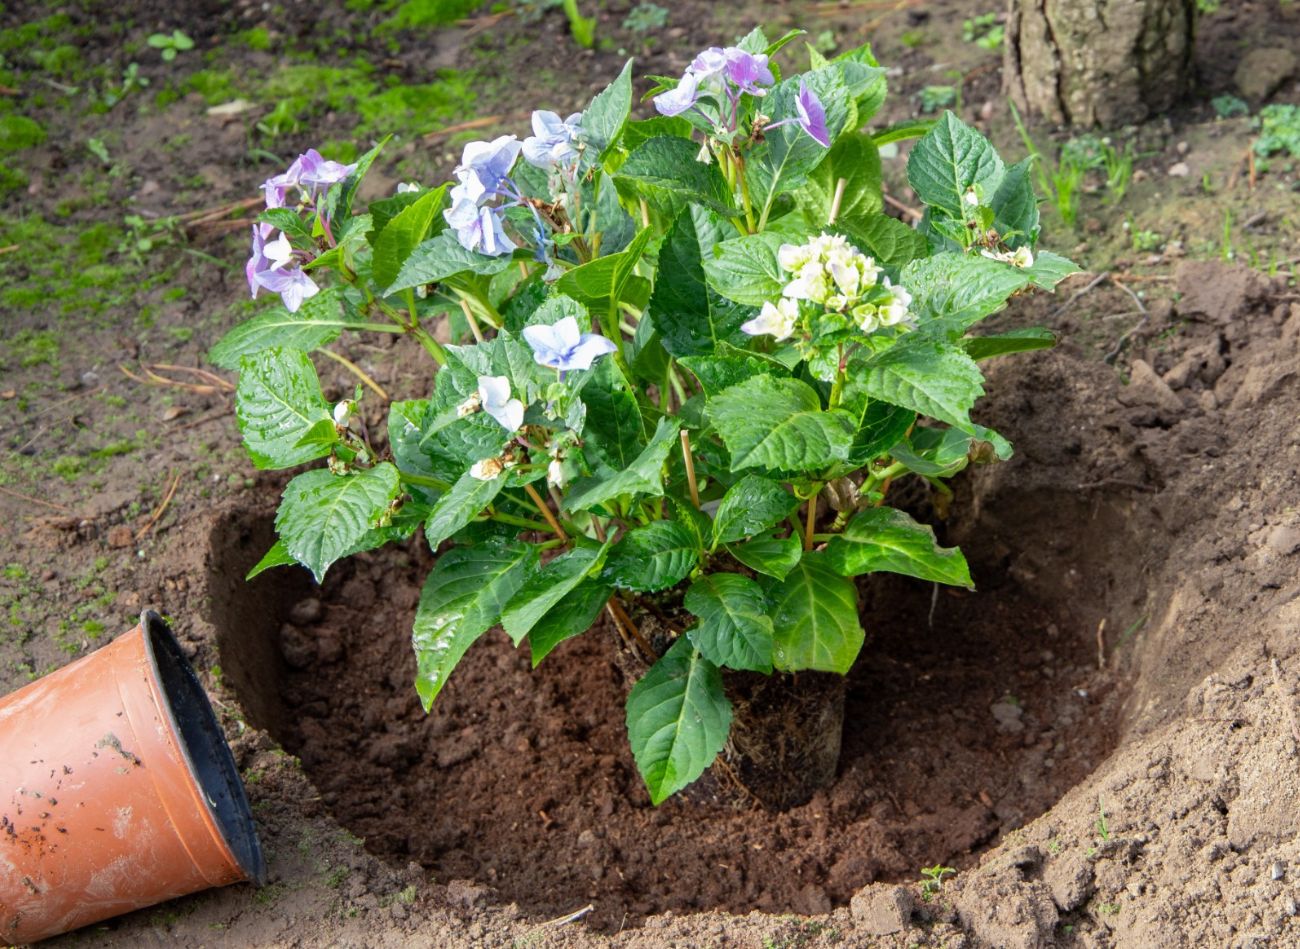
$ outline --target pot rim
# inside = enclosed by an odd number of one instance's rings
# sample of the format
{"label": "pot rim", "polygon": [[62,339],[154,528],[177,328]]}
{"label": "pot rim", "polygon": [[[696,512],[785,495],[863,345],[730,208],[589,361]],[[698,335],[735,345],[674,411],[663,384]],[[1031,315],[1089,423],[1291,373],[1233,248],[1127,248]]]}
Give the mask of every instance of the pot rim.
{"label": "pot rim", "polygon": [[145,650],[162,707],[187,770],[202,799],[212,827],[248,879],[259,887],[267,882],[267,869],[251,810],[238,769],[207,695],[181,650],[173,632],[157,612],[147,609],[139,615]]}

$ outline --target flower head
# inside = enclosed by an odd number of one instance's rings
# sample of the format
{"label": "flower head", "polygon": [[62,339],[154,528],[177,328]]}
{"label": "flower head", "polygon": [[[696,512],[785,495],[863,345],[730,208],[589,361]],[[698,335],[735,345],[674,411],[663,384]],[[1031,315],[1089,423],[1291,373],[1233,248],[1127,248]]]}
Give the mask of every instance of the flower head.
{"label": "flower head", "polygon": [[887,276],[882,281],[882,287],[890,292],[888,300],[877,307],[877,312],[880,325],[888,327],[899,325],[912,326],[915,322],[915,317],[910,313],[909,308],[912,301],[912,295],[904,288],[900,286],[893,286]]}
{"label": "flower head", "polygon": [[474,201],[459,197],[451,207],[443,212],[446,221],[455,231],[459,243],[467,249],[490,256],[500,256],[511,252],[516,246],[505,233],[502,227],[500,208],[479,207]]}
{"label": "flower head", "polygon": [[490,142],[471,142],[464,148],[461,164],[454,170],[458,179],[465,188],[464,195],[475,201],[500,193],[504,182],[507,178],[523,146],[514,135],[504,135]]}
{"label": "flower head", "polygon": [[272,233],[273,229],[271,225],[266,223],[252,225],[252,235],[251,254],[246,264],[245,272],[252,297],[256,299],[260,286],[257,280],[257,275],[270,269],[272,265],[268,259],[265,250],[267,237]]}
{"label": "flower head", "polygon": [[615,351],[617,347],[614,342],[598,334],[581,333],[575,317],[566,317],[551,325],[536,325],[525,327],[522,334],[534,352],[536,362],[541,365],[562,371],[588,369],[596,358]]}
{"label": "flower head", "polygon": [[541,110],[533,111],[531,120],[534,135],[525,139],[521,146],[524,158],[530,165],[548,170],[558,165],[568,165],[579,157],[575,145],[581,129],[582,113],[574,113],[564,120],[555,112]]}
{"label": "flower head", "polygon": [[981,254],[985,257],[1005,263],[1020,268],[1031,268],[1034,264],[1034,257],[1031,249],[1026,245],[1011,251],[1000,252],[982,248]]}
{"label": "flower head", "polygon": [[799,315],[798,303],[792,298],[783,298],[774,305],[770,302],[765,302],[758,316],[741,325],[741,331],[751,336],[762,335],[772,335],[778,342],[790,337],[796,328]]}
{"label": "flower head", "polygon": [[347,427],[355,410],[355,403],[350,400],[345,400],[337,403],[334,407],[332,414],[335,424],[340,427]]}
{"label": "flower head", "polygon": [[662,115],[671,117],[679,115],[687,111],[695,104],[699,97],[699,78],[688,69],[676,87],[654,97],[653,102],[657,111]]}
{"label": "flower head", "polygon": [[266,270],[256,275],[256,280],[259,286],[280,294],[283,304],[291,312],[296,312],[304,301],[320,292],[318,286],[300,267],[285,267]]}
{"label": "flower head", "polygon": [[517,431],[523,423],[524,407],[522,401],[510,397],[510,380],[504,376],[478,376],[478,395],[483,409],[510,433]]}
{"label": "flower head", "polygon": [[797,122],[799,127],[823,147],[829,148],[831,144],[825,110],[819,98],[801,77],[799,92],[795,102],[798,117]]}
{"label": "flower head", "polygon": [[752,54],[737,47],[730,47],[723,51],[726,60],[725,77],[740,90],[751,95],[762,96],[768,91],[763,86],[771,86],[775,80],[769,67],[767,54]]}
{"label": "flower head", "polygon": [[342,163],[325,159],[314,149],[308,149],[296,162],[299,166],[298,183],[314,197],[326,190],[332,185],[344,180],[356,170],[356,163],[347,165]]}

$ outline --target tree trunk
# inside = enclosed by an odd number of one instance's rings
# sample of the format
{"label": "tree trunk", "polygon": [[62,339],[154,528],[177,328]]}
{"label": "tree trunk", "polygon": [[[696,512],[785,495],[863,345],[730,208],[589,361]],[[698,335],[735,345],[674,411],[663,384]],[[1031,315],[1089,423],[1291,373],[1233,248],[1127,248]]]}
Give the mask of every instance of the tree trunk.
{"label": "tree trunk", "polygon": [[1081,127],[1099,125],[1108,129],[1139,122],[1172,106],[1185,91],[1190,72],[1196,0],[1011,0],[1005,39],[1004,89],[1020,109],[1038,113],[1054,123]]}

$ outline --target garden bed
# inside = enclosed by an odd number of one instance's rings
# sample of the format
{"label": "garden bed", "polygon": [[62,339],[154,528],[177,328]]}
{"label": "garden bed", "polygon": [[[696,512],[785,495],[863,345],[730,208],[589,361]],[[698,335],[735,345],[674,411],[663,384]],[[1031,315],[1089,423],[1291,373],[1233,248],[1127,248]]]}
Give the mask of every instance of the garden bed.
{"label": "garden bed", "polygon": [[[11,690],[128,628],[143,605],[167,612],[223,715],[267,846],[272,885],[207,892],[67,937],[63,945],[538,945],[737,946],[892,945],[1288,945],[1298,939],[1296,690],[1300,680],[1296,422],[1300,409],[1297,299],[1285,262],[1297,256],[1295,174],[1277,170],[1250,191],[1243,162],[1249,119],[1217,120],[1205,100],[1138,130],[1145,176],[1115,208],[1091,196],[1075,237],[1059,246],[1093,270],[1132,274],[1148,317],[1114,284],[1075,278],[1057,299],[1013,306],[1003,325],[1050,324],[1066,345],[1040,362],[993,364],[982,417],[1017,444],[1013,462],[966,475],[946,524],[916,498],[912,510],[969,553],[979,592],[954,595],[898,578],[863,586],[869,642],[853,675],[845,763],[833,792],[789,813],[708,813],[708,827],[685,802],[650,809],[625,749],[616,673],[603,660],[574,675],[579,658],[601,658],[609,638],[571,644],[537,673],[498,636],[477,646],[427,720],[411,689],[408,629],[424,553],[419,547],[338,566],[322,592],[270,574],[247,586],[241,572],[267,548],[277,477],[254,476],[240,450],[227,395],[142,386],[118,372],[146,362],[193,365],[238,317],[243,277],[183,248],[237,264],[245,238],[200,229],[189,244],[123,224],[123,213],[180,214],[251,196],[270,166],[249,154],[266,110],[228,120],[215,116],[190,75],[201,67],[268,76],[287,47],[327,43],[339,21],[291,4],[269,51],[240,34],[262,22],[252,7],[170,67],[138,55],[153,92],[179,93],[102,112],[24,72],[18,106],[48,127],[47,141],[8,159],[29,180],[4,196],[3,281],[34,295],[6,300],[0,395],[4,448],[0,500],[0,585],[10,625],[0,644],[0,691]],[[619,49],[575,54],[555,13],[534,45],[524,24],[406,37],[396,54],[373,28],[349,42],[402,83],[435,82],[432,67],[548,63],[557,107],[580,104],[624,59]],[[963,92],[962,116],[977,123],[990,102],[992,137],[1014,155],[1014,135],[997,97],[997,57],[958,40],[952,25],[985,9],[956,1],[887,15],[877,51],[907,72],[891,81],[900,120],[928,85],[951,82]],[[1276,4],[1242,2],[1207,21],[1198,58],[1205,96],[1233,91],[1232,58],[1243,45],[1293,44],[1298,18]],[[111,58],[112,75],[51,70],[47,78],[88,91],[122,75],[121,41],[172,26],[155,7],[127,24],[92,24],[72,10],[87,68]],[[674,18],[639,69],[676,74],[684,64],[662,55],[741,30],[701,6]],[[347,342],[345,351],[399,399],[417,352]],[[445,171],[451,147],[439,138],[402,154],[394,179]],[[346,101],[314,111],[312,131],[343,139],[362,121]],[[944,864],[959,870],[930,901],[920,899],[920,868]],[[601,28],[640,55],[619,10],[602,13]],[[510,96],[482,88],[475,114],[509,114]],[[864,19],[853,10],[825,22],[847,43]],[[1280,271],[1277,279],[1216,261],[1227,252]],[[5,26],[47,15],[45,5],[7,6]],[[316,140],[288,130],[274,147],[293,154]],[[651,859],[664,840],[686,852],[681,862]],[[1134,249],[1134,231],[1163,237],[1158,251]],[[332,396],[349,390],[332,365],[322,373]],[[463,104],[417,130],[472,117]],[[83,147],[87,137],[103,140],[112,166]],[[592,904],[586,923],[548,924]],[[885,169],[901,196],[901,161]],[[1166,175],[1179,160],[1192,166],[1187,178]],[[1276,97],[1296,101],[1294,79]]]}

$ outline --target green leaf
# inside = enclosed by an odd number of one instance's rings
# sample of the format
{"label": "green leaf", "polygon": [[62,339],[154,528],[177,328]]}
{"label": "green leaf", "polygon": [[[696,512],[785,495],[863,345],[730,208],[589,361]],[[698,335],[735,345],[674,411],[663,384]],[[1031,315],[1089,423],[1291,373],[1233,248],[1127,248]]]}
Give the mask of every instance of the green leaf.
{"label": "green leaf", "polygon": [[859,620],[856,593],[853,582],[835,571],[823,552],[807,551],[783,581],[769,591],[775,636],[773,663],[776,669],[786,672],[814,670],[847,674],[866,639]]}
{"label": "green leaf", "polygon": [[600,615],[612,592],[610,587],[596,581],[584,580],[559,603],[553,607],[533,626],[528,635],[534,669],[559,644],[590,629]]}
{"label": "green leaf", "polygon": [[584,440],[607,465],[616,470],[627,469],[645,447],[645,437],[642,414],[630,385],[613,359],[602,359],[594,366],[591,377],[582,390],[581,399],[588,407],[583,432]]}
{"label": "green leaf", "polygon": [[702,262],[708,285],[720,295],[736,302],[751,306],[760,306],[765,302],[779,299],[788,278],[780,266],[777,255],[780,246],[792,239],[781,230],[777,229],[724,241],[714,247],[714,256],[705,256]]}
{"label": "green leaf", "polygon": [[367,235],[368,241],[373,245],[378,236],[391,221],[406,208],[422,198],[422,193],[409,191],[395,194],[386,198],[370,201],[367,210],[371,217],[371,228]]}
{"label": "green leaf", "polygon": [[749,339],[740,330],[741,324],[753,316],[754,311],[722,296],[706,284],[703,260],[712,258],[712,250],[722,239],[724,222],[700,208],[690,207],[678,214],[659,251],[658,270],[662,277],[656,281],[646,314],[653,322],[664,348],[675,357],[710,355],[722,341],[743,346]]}
{"label": "green leaf", "polygon": [[331,418],[330,407],[323,397],[315,368],[305,352],[274,347],[240,359],[241,370],[236,393],[236,413],[245,446],[255,466],[260,469],[277,469],[293,467],[329,454],[329,446],[318,444],[298,445],[299,440],[320,421]]}
{"label": "green leaf", "polygon": [[1036,253],[1033,266],[1023,271],[1036,286],[1049,291],[1055,289],[1056,284],[1068,276],[1081,272],[1079,267],[1071,261],[1049,251],[1040,251]]}
{"label": "green leaf", "polygon": [[631,79],[632,61],[629,59],[616,79],[594,98],[583,114],[581,138],[598,157],[601,162],[619,138],[630,113],[632,101],[632,83]]}
{"label": "green leaf", "polygon": [[629,692],[626,717],[629,740],[638,769],[646,784],[652,803],[657,805],[698,778],[720,752],[728,736],[731,722],[731,706],[726,697],[719,670],[693,647],[688,638],[682,636]]}
{"label": "green leaf", "polygon": [[504,474],[490,480],[479,480],[466,471],[434,505],[425,524],[425,532],[430,548],[435,551],[442,542],[464,527],[477,516],[493,501],[503,488],[507,479]]}
{"label": "green leaf", "polygon": [[524,320],[524,325],[553,325],[567,318],[573,318],[582,332],[590,332],[592,328],[591,316],[586,306],[576,300],[561,293],[557,293],[547,298]]}
{"label": "green leaf", "polygon": [[446,184],[425,192],[413,203],[396,215],[378,235],[373,243],[372,270],[374,282],[381,287],[396,283],[403,265],[422,241],[426,238],[436,214],[442,210],[445,200]]}
{"label": "green leaf", "polygon": [[966,352],[972,359],[977,361],[1001,355],[1051,348],[1056,345],[1057,339],[1054,333],[1044,327],[1030,327],[987,336],[967,337],[961,341]]}
{"label": "green leaf", "polygon": [[828,563],[843,576],[852,576],[879,571],[897,573],[925,580],[974,589],[967,563],[959,548],[940,548],[931,527],[919,524],[903,512],[886,507],[863,510],[851,520],[843,534],[832,538],[825,552]]}
{"label": "green leaf", "polygon": [[599,569],[608,546],[575,548],[552,560],[539,570],[532,573],[509,600],[501,615],[502,626],[517,646],[536,624],[590,574]]}
{"label": "green leaf", "polygon": [[715,163],[698,161],[699,146],[688,138],[661,136],[649,140],[636,147],[620,167],[615,178],[623,187],[629,187],[652,207],[669,218],[680,214],[688,203],[703,205],[723,214],[735,215],[730,189]]}
{"label": "green leaf", "polygon": [[286,550],[295,560],[308,568],[319,584],[332,563],[358,550],[359,546],[385,513],[398,492],[398,472],[392,464],[384,462],[373,468],[342,476],[335,475],[326,469],[317,469],[297,475],[286,487],[276,517],[276,530]]}
{"label": "green leaf", "polygon": [[310,352],[335,340],[351,324],[343,317],[338,294],[329,289],[304,301],[295,314],[282,307],[272,308],[235,327],[210,349],[208,360],[222,369],[233,370],[240,368],[240,358],[274,347]]}
{"label": "green leaf", "polygon": [[909,184],[924,203],[958,219],[963,217],[962,203],[967,190],[974,187],[983,201],[992,199],[1005,174],[1004,164],[987,139],[948,110],[910,151],[907,172]]}
{"label": "green leaf", "polygon": [[555,292],[567,295],[593,310],[611,312],[622,298],[651,235],[651,230],[646,228],[639,232],[625,251],[599,258],[571,269],[557,280],[554,287]]}
{"label": "green leaf", "polygon": [[881,214],[883,207],[881,188],[881,165],[877,147],[868,134],[850,133],[834,142],[825,159],[818,164],[796,197],[801,208],[815,226],[827,225],[839,182],[842,178],[846,183],[836,220],[863,218]]}
{"label": "green leaf", "polygon": [[852,468],[859,468],[888,451],[903,438],[916,419],[916,412],[869,397],[854,372],[845,385],[842,405],[855,419],[856,429],[851,450],[845,463]]}
{"label": "green leaf", "polygon": [[602,581],[622,589],[644,592],[653,592],[673,586],[686,577],[698,562],[699,548],[690,528],[677,521],[662,520],[628,531],[611,549],[601,576]]}
{"label": "green leaf", "polygon": [[1027,286],[1032,278],[1028,271],[977,254],[941,253],[932,257],[915,260],[903,269],[900,281],[913,295],[912,310],[920,319],[923,332],[946,332],[954,336],[962,335],[970,326],[1004,306],[1011,295]]}
{"label": "green leaf", "polygon": [[761,574],[783,580],[799,562],[802,555],[802,551],[799,539],[794,536],[780,538],[768,536],[756,538],[745,543],[727,545],[726,549],[737,561]]}
{"label": "green leaf", "polygon": [[281,207],[263,211],[258,218],[259,222],[269,223],[274,227],[288,235],[310,241],[312,237],[312,231],[310,219],[306,219],[294,208]]}
{"label": "green leaf", "polygon": [[501,272],[512,264],[512,256],[507,254],[495,258],[466,249],[458,241],[453,231],[445,230],[435,236],[418,244],[404,261],[394,282],[383,291],[385,297],[406,289],[438,282],[465,272],[490,276]]}
{"label": "green leaf", "polygon": [[982,374],[971,358],[958,346],[917,334],[904,338],[893,346],[857,365],[863,390],[872,398],[909,409],[969,432],[972,426],[968,411],[983,393]]}
{"label": "green leaf", "polygon": [[680,364],[696,376],[704,393],[711,397],[728,388],[759,374],[769,374],[785,376],[789,374],[785,367],[770,357],[744,352],[724,344],[719,346],[719,356],[681,357]]}
{"label": "green leaf", "polygon": [[774,629],[766,597],[755,581],[736,573],[714,573],[702,577],[691,585],[684,598],[685,608],[699,618],[699,623],[687,632],[693,644],[708,660],[719,666],[765,673],[772,671]]}
{"label": "green leaf", "polygon": [[266,570],[277,566],[290,565],[297,562],[285,547],[283,540],[278,540],[245,576],[245,580],[251,580]]}
{"label": "green leaf", "polygon": [[873,139],[877,147],[896,142],[922,137],[932,129],[935,123],[934,119],[912,119],[895,123],[875,133]]}
{"label": "green leaf", "polygon": [[924,235],[904,222],[885,214],[878,214],[863,216],[848,216],[837,220],[835,229],[842,231],[851,241],[886,266],[900,269],[917,258],[925,257],[930,251]]}
{"label": "green leaf", "polygon": [[469,647],[497,621],[505,604],[538,566],[538,550],[533,544],[497,539],[480,542],[468,547],[455,547],[440,556],[424,584],[415,618],[412,640],[417,659],[416,689],[427,712],[456,665]]}
{"label": "green leaf", "polygon": [[921,426],[917,428],[909,438],[895,444],[890,450],[894,460],[903,463],[911,471],[926,477],[948,478],[966,468],[970,460],[970,452],[973,436],[953,428],[937,428]]}
{"label": "green leaf", "polygon": [[705,413],[730,452],[733,471],[755,466],[777,471],[810,471],[819,469],[846,457],[852,444],[853,428],[851,417],[839,410],[823,411],[817,393],[805,383],[796,379],[759,375],[723,391],[708,402]]}
{"label": "green leaf", "polygon": [[770,528],[783,520],[798,507],[799,501],[778,482],[750,473],[729,488],[719,504],[713,523],[713,545],[725,544],[747,539]]}
{"label": "green leaf", "polygon": [[636,494],[652,497],[663,496],[663,467],[670,451],[677,445],[679,422],[662,417],[650,442],[630,466],[607,478],[590,477],[578,479],[569,490],[565,499],[565,509],[570,511],[587,510],[623,495]]}
{"label": "green leaf", "polygon": [[1034,158],[1030,156],[1008,168],[991,201],[991,206],[994,212],[994,227],[1013,249],[1027,245],[1032,247],[1036,244],[1040,230],[1038,201],[1033,189],[1031,174]]}

